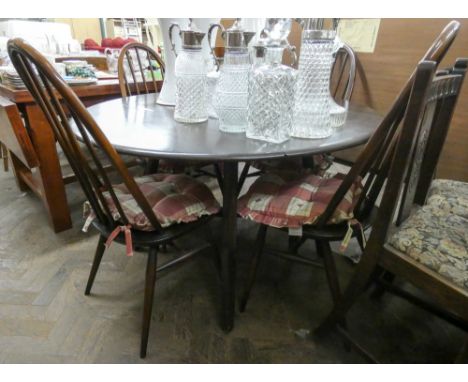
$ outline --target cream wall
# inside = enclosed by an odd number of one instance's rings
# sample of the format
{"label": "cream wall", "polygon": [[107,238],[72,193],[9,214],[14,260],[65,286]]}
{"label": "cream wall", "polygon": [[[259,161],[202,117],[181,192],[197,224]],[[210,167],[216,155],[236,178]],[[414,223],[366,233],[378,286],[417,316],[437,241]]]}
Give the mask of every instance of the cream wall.
{"label": "cream wall", "polygon": [[101,32],[100,24],[98,18],[57,18],[53,21],[70,24],[71,28],[73,37],[83,43],[86,38],[91,38],[95,40],[99,45],[102,39]]}

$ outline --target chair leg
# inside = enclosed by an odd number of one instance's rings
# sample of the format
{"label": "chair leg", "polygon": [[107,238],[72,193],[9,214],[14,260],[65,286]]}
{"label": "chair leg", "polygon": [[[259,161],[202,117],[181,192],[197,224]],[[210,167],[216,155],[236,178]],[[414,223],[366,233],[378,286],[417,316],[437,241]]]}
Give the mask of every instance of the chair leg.
{"label": "chair leg", "polygon": [[146,158],[144,165],[144,173],[145,175],[157,173],[159,168],[159,161],[158,159]]}
{"label": "chair leg", "polygon": [[363,253],[365,249],[365,246],[363,240],[363,239],[360,232],[359,231],[356,235],[356,238],[358,242],[360,248]]}
{"label": "chair leg", "polygon": [[316,242],[317,252],[319,256],[323,258],[324,262],[327,279],[332,298],[335,305],[340,298],[341,294],[336,266],[333,255],[330,245],[328,241],[317,240]]}
{"label": "chair leg", "polygon": [[238,188],[237,193],[239,194],[241,191],[247,177],[250,167],[250,163],[248,162],[246,162],[241,173],[238,183]]}
{"label": "chair leg", "polygon": [[145,358],[146,356],[149,332],[152,314],[153,301],[157,270],[157,252],[156,248],[150,248],[148,255],[148,259],[147,263],[145,285],[144,299],[143,316],[142,331],[141,338],[140,357]]}
{"label": "chair leg", "polygon": [[251,290],[255,281],[257,271],[261,254],[262,254],[267,232],[268,226],[262,224],[259,228],[254,249],[253,257],[252,257],[248,280],[247,281],[243,295],[240,301],[240,312],[244,312],[250,295]]}
{"label": "chair leg", "polygon": [[[376,283],[374,289],[370,295],[371,299],[375,300],[379,300],[383,296],[385,292],[385,288],[383,285]],[[395,275],[387,271],[386,270],[382,276],[381,276],[386,282],[391,283],[395,280]]]}
{"label": "chair leg", "polygon": [[[323,258],[328,283],[334,305],[337,304],[341,297],[341,291],[333,253],[331,249],[329,241],[316,240],[316,245],[319,256]],[[338,322],[345,330],[347,327],[345,317],[343,317]],[[343,345],[347,351],[351,350],[349,344],[346,340]]]}
{"label": "chair leg", "polygon": [[6,147],[3,143],[0,143],[0,158],[4,159],[3,160],[4,171],[7,172],[9,171],[8,152],[7,148]]}
{"label": "chair leg", "polygon": [[455,363],[460,364],[467,364],[468,362],[468,336],[467,338],[455,361]]}
{"label": "chair leg", "polygon": [[323,335],[332,329],[338,324],[342,323],[348,310],[350,309],[357,299],[365,289],[370,279],[374,273],[377,265],[377,260],[370,256],[364,254],[353,275],[346,289],[339,300],[335,303],[331,312],[314,332],[315,335],[319,336]]}
{"label": "chair leg", "polygon": [[90,273],[85,291],[85,295],[89,295],[91,291],[94,281],[96,275],[101,262],[101,260],[105,250],[105,237],[102,235],[100,235],[97,247],[96,248],[95,254],[92,266]]}

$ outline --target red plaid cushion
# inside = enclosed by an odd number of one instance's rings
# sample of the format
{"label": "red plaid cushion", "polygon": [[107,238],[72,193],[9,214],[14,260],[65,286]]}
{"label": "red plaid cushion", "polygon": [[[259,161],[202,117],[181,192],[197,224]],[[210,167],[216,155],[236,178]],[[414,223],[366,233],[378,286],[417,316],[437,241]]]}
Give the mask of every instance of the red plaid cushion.
{"label": "red plaid cushion", "polygon": [[[178,223],[186,223],[197,220],[201,216],[213,214],[219,212],[220,206],[207,186],[193,178],[182,174],[155,174],[136,178],[134,178],[144,195],[147,199],[162,227],[166,227]],[[154,230],[154,228],[140,208],[130,192],[124,184],[120,184],[113,187],[127,218],[132,227],[139,230],[148,231]],[[113,216],[116,221],[121,218],[109,193],[107,191],[104,195]]]}
{"label": "red plaid cushion", "polygon": [[[330,178],[326,178],[316,175],[308,174],[293,178],[281,173],[269,173],[261,176],[254,182],[246,194],[239,199],[238,212],[243,218],[247,218],[263,224],[279,228],[285,227],[296,228],[306,224],[313,224],[324,211],[343,180],[344,175],[338,174]],[[353,219],[354,207],[362,190],[361,180],[357,179],[348,191],[328,223],[334,224]]]}

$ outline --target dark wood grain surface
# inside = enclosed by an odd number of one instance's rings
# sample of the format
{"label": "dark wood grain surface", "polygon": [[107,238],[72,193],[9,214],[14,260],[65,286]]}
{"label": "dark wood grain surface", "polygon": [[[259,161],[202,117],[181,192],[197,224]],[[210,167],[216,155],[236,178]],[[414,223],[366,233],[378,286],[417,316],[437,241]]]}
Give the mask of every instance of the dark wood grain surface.
{"label": "dark wood grain surface", "polygon": [[218,120],[210,119],[206,122],[195,124],[184,124],[173,121],[173,108],[156,104],[155,94],[137,96],[107,101],[93,106],[88,109],[104,133],[117,150],[125,153],[163,158],[207,160],[238,161],[297,156],[328,152],[365,143],[383,118],[367,107],[351,107],[346,124],[335,132],[331,137],[324,139],[293,139],[281,144],[274,144],[246,138],[245,134],[241,133],[234,134],[221,132],[218,127]]}

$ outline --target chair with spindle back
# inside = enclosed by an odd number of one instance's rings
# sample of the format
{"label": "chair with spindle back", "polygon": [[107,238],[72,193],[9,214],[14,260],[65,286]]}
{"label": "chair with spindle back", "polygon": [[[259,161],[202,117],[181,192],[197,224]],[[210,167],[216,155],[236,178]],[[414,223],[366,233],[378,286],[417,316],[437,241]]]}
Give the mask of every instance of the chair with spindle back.
{"label": "chair with spindle back", "polygon": [[[157,174],[136,178],[131,175],[123,161],[77,96],[50,64],[39,52],[21,39],[13,39],[8,42],[8,51],[13,64],[37,103],[41,108],[80,183],[88,201],[86,205],[90,208],[87,224],[91,222],[100,234],[99,240],[85,293],[89,295],[105,249],[113,241],[126,245],[127,255],[133,255],[133,245],[140,248],[148,248],[148,257],[145,286],[140,356],[145,357],[146,353],[156,277],[157,272],[188,258],[207,246],[195,249],[157,268],[157,248],[174,239],[189,233],[205,224],[220,208],[214,197],[205,185],[185,175]],[[114,176],[122,183],[117,185],[110,180],[97,154],[98,148],[102,151],[115,169]],[[70,111],[71,119],[69,120],[64,110]],[[89,154],[90,162],[86,160],[85,151]],[[82,139],[82,145],[78,142],[77,135]]]}
{"label": "chair with spindle back", "polygon": [[[308,238],[316,241],[318,254],[324,259],[328,283],[334,302],[340,297],[340,288],[330,242],[352,237],[357,239],[362,249],[364,247],[362,231],[371,226],[375,213],[375,203],[384,184],[388,173],[390,160],[396,140],[396,131],[401,122],[407,107],[415,72],[414,72],[377,129],[360,154],[358,158],[342,181],[335,179],[335,183],[322,193],[316,191],[308,198],[318,197],[322,200],[314,200],[309,210],[305,210],[304,204],[284,211],[285,198],[291,198],[291,191],[279,198],[275,197],[271,184],[263,184],[265,179],[259,178],[239,202],[241,216],[248,217],[262,223],[259,229],[250,272],[241,302],[241,310],[245,309],[255,278],[260,256],[263,250],[267,229],[271,222],[272,208],[277,208],[276,213],[280,216],[281,224],[273,224],[277,227],[287,227],[292,220],[294,225],[302,225],[302,237],[298,240],[290,237],[289,253],[271,250],[267,251],[289,260],[295,260],[305,264],[316,266],[314,262],[297,254],[299,248]],[[438,65],[450,47],[457,34],[460,24],[453,21],[446,26],[425,55]],[[346,224],[328,224],[336,216],[342,215],[349,220],[354,216],[360,223],[362,228],[350,230]],[[300,190],[303,179],[309,183],[306,188],[315,190],[323,181],[302,176],[293,180]],[[351,191],[359,178],[367,178],[362,187],[361,196],[356,200],[352,200],[357,190]],[[283,186],[277,191],[290,190],[286,186],[292,184],[291,179],[282,178],[274,180],[274,184]],[[305,216],[312,214],[317,215],[317,203],[322,204],[319,216]],[[352,203],[347,206],[347,211],[342,210],[343,203]],[[259,195],[265,198],[263,204]],[[291,201],[297,203],[298,197]],[[299,218],[295,213],[304,215]],[[270,182],[267,176],[266,183]]]}
{"label": "chair with spindle back", "polygon": [[[435,61],[438,65],[440,63],[456,37],[460,28],[460,22],[453,20],[445,26],[445,27],[433,42],[420,61],[430,60],[428,61]],[[404,112],[404,110],[399,110],[407,98],[411,88],[414,72],[409,78],[400,94],[395,102],[393,103],[391,112],[387,114],[386,118],[390,119],[394,118],[399,113]],[[335,157],[337,162],[350,166],[354,161],[358,154],[354,148],[351,151],[347,150],[333,153],[332,155]]]}
{"label": "chair with spindle back", "polygon": [[[134,95],[157,93],[158,89],[156,81],[156,72],[154,66],[156,62],[161,73],[161,79],[164,80],[165,66],[161,57],[150,47],[144,44],[137,42],[132,42],[125,45],[121,50],[118,61],[118,72],[120,89],[122,97],[126,97]],[[209,164],[208,163],[193,161],[160,160],[146,158],[145,172],[150,173],[156,171],[161,171],[173,173],[183,172],[193,168],[197,170]],[[150,76],[150,80],[146,79],[146,75]]]}
{"label": "chair with spindle back", "polygon": [[353,50],[348,44],[343,44],[343,46],[337,51],[332,69],[331,76],[330,91],[332,96],[337,103],[342,106],[347,107],[348,104],[352,95],[355,81],[356,71],[356,58]]}
{"label": "chair with spindle back", "polygon": [[[162,81],[164,79],[165,65],[158,53],[148,46],[142,43],[136,42],[132,42],[125,45],[121,50],[118,61],[118,73],[121,95],[125,97],[133,95],[156,93],[158,91],[157,82],[157,76],[156,71],[160,69]],[[160,68],[154,68],[155,63]]]}
{"label": "chair with spindle back", "polygon": [[372,278],[386,271],[411,283],[432,299],[432,301],[415,296],[406,290],[383,280],[378,280],[389,292],[406,299],[467,331],[468,327],[468,273],[467,258],[468,240],[465,234],[468,230],[468,210],[451,209],[430,198],[425,203],[431,176],[435,169],[435,164],[443,145],[466,72],[468,59],[457,60],[455,68],[461,69],[432,78],[436,66],[435,62],[421,62],[414,76],[413,87],[401,132],[390,167],[387,183],[373,228],[362,258],[342,296],[336,301],[332,311],[316,332],[320,336],[335,327],[350,340],[349,334],[341,325],[349,309],[353,306]]}

